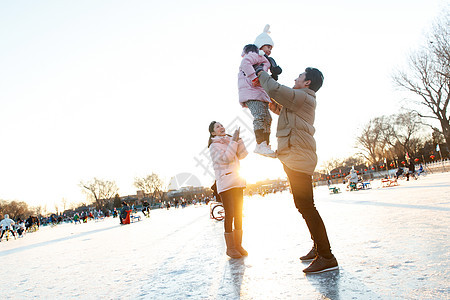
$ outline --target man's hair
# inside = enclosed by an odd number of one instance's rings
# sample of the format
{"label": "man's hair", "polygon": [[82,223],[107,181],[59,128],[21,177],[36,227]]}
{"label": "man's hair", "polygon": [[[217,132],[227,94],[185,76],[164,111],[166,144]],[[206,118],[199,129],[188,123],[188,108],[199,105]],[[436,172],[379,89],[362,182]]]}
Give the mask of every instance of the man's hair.
{"label": "man's hair", "polygon": [[309,67],[305,69],[306,77],[305,75],[305,80],[310,80],[311,82],[310,86],[308,87],[312,90],[316,92],[320,89],[323,83],[324,77],[322,73],[318,69]]}

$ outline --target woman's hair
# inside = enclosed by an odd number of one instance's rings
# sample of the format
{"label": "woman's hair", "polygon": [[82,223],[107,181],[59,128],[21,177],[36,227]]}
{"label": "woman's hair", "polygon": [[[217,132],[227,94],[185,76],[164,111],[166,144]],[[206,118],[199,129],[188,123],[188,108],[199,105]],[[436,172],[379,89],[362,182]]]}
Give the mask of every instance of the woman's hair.
{"label": "woman's hair", "polygon": [[208,142],[208,148],[209,148],[212,142],[213,135],[212,134],[214,131],[214,127],[217,122],[216,121],[212,121],[209,126],[209,130],[210,136]]}
{"label": "woman's hair", "polygon": [[253,52],[258,53],[259,51],[258,47],[256,45],[252,44],[247,44],[249,45],[244,46],[243,51],[244,54],[248,54],[249,52]]}
{"label": "woman's hair", "polygon": [[[216,121],[212,121],[209,126],[209,130],[210,136],[208,142],[208,149],[212,143],[212,138],[215,137],[211,134],[214,132],[214,127],[217,122]],[[230,136],[231,137],[229,134],[226,134],[226,136]]]}

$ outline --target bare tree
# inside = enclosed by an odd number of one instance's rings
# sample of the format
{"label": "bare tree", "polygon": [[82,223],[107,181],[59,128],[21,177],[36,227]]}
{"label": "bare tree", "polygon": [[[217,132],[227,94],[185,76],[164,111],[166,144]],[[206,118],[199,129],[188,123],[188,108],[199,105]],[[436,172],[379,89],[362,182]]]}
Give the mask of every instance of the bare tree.
{"label": "bare tree", "polygon": [[37,205],[39,206],[35,207],[35,213],[39,216],[43,215],[43,207],[41,205]]}
{"label": "bare tree", "polygon": [[326,172],[324,173],[328,173],[333,170],[342,166],[343,162],[341,159],[333,158],[332,158],[327,161],[324,162],[321,166],[321,168]]}
{"label": "bare tree", "polygon": [[423,125],[420,121],[420,117],[414,112],[406,112],[408,113],[399,114],[386,118],[392,121],[387,124],[384,130],[385,139],[390,146],[395,149],[393,151],[398,157],[401,152],[403,154],[407,152],[410,154],[415,154],[421,146],[422,142],[421,135],[423,131]]}
{"label": "bare tree", "polygon": [[375,164],[383,158],[387,150],[387,142],[385,138],[385,129],[387,121],[386,117],[382,116],[370,120],[363,128],[361,134],[357,137],[356,142],[356,146],[360,151],[358,154],[365,158],[371,164]]}
{"label": "bare tree", "polygon": [[62,198],[61,202],[63,205],[63,213],[66,209],[67,205],[67,199],[63,198]]}
{"label": "bare tree", "polygon": [[[440,65],[444,66],[443,72],[440,74],[448,78],[449,76],[448,63],[450,60],[450,11],[445,11],[440,19],[434,24],[433,29],[429,37],[430,49],[436,56],[436,58],[440,61]],[[446,64],[448,68],[445,68]]]}
{"label": "bare tree", "polygon": [[80,181],[80,186],[87,195],[93,199],[97,207],[97,209],[101,209],[105,205],[105,201],[108,201],[113,198],[116,193],[117,193],[119,189],[114,181],[101,180],[96,178],[92,180],[87,182]]}
{"label": "bare tree", "polygon": [[360,165],[364,163],[364,161],[362,157],[360,156],[350,156],[352,157],[347,157],[347,158],[343,160],[342,165],[345,167],[351,167]]}
{"label": "bare tree", "polygon": [[59,213],[59,206],[57,202],[54,202],[54,206],[56,214],[57,216]]}
{"label": "bare tree", "polygon": [[440,131],[444,136],[448,146],[450,142],[450,118],[448,109],[450,97],[449,95],[450,87],[450,26],[449,13],[447,12],[437,21],[428,37],[428,45],[410,55],[409,60],[409,71],[397,71],[393,78],[396,85],[414,95],[415,97],[407,101],[407,109],[411,109],[411,104],[415,104],[419,109],[413,109],[420,117],[437,120],[440,124]]}
{"label": "bare tree", "polygon": [[137,188],[143,191],[147,195],[151,195],[153,200],[157,195],[160,195],[163,191],[163,182],[157,174],[153,173],[142,178],[136,177],[133,185]]}
{"label": "bare tree", "polygon": [[33,212],[29,209],[28,204],[22,201],[12,201],[0,200],[0,214],[4,216],[4,214],[9,214],[10,219],[15,219],[19,218],[24,219],[28,217]]}

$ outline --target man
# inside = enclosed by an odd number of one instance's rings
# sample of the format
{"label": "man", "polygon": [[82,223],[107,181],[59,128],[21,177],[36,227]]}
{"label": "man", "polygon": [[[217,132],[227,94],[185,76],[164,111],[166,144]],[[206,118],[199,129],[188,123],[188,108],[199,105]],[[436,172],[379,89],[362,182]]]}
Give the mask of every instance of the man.
{"label": "man", "polygon": [[[130,207],[128,205],[124,200],[122,203],[122,206],[119,218],[120,218],[120,224],[124,224],[124,222],[126,219],[128,215],[131,211]],[[129,224],[129,223],[130,222],[126,223]]]}
{"label": "man", "polygon": [[356,188],[358,181],[358,176],[355,170],[353,169],[351,169],[350,174],[345,177],[345,178],[349,180],[349,183],[347,187],[351,190]]}
{"label": "man", "polygon": [[[410,159],[409,166],[409,174],[412,178],[417,179],[415,173],[415,166],[413,161],[411,160]],[[407,181],[409,180],[409,176],[408,175]]]}
{"label": "man", "polygon": [[143,204],[142,212],[144,215],[145,216],[149,217],[150,215],[150,209],[148,201],[144,201]]}
{"label": "man", "polygon": [[0,226],[2,229],[0,237],[0,242],[3,237],[4,233],[8,230],[10,230],[10,231],[14,237],[14,239],[16,239],[15,232],[14,234],[13,225],[16,223],[11,219],[10,219],[8,214],[6,214],[5,213],[4,218],[1,222],[0,220]]}
{"label": "man", "polygon": [[338,263],[331,251],[330,245],[324,224],[314,204],[312,182],[312,175],[317,164],[316,145],[314,137],[315,130],[313,126],[315,117],[316,99],[315,93],[319,90],[323,82],[323,74],[315,68],[307,68],[295,81],[294,87],[290,88],[279,84],[272,77],[257,66],[255,70],[261,85],[272,99],[277,102],[270,108],[275,112],[279,112],[279,116],[276,135],[278,140],[277,156],[282,163],[289,180],[296,207],[304,218],[314,243],[313,247],[307,255],[300,257],[302,261],[313,260],[309,266],[302,271],[306,273],[318,273],[338,269]]}

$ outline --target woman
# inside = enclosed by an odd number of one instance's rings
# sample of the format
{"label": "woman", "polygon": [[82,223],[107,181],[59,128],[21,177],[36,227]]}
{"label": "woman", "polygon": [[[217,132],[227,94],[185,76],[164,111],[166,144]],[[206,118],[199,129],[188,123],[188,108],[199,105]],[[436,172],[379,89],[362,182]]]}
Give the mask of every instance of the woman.
{"label": "woman", "polygon": [[235,131],[233,136],[227,135],[224,127],[219,123],[214,121],[209,124],[210,136],[208,146],[212,160],[216,179],[217,191],[221,197],[225,212],[225,218],[224,222],[225,232],[224,234],[227,247],[226,254],[232,258],[240,258],[248,255],[247,251],[241,246],[243,233],[242,228],[243,190],[246,186],[245,181],[239,175],[239,160],[245,158],[248,153],[243,142],[239,137],[239,129]]}

